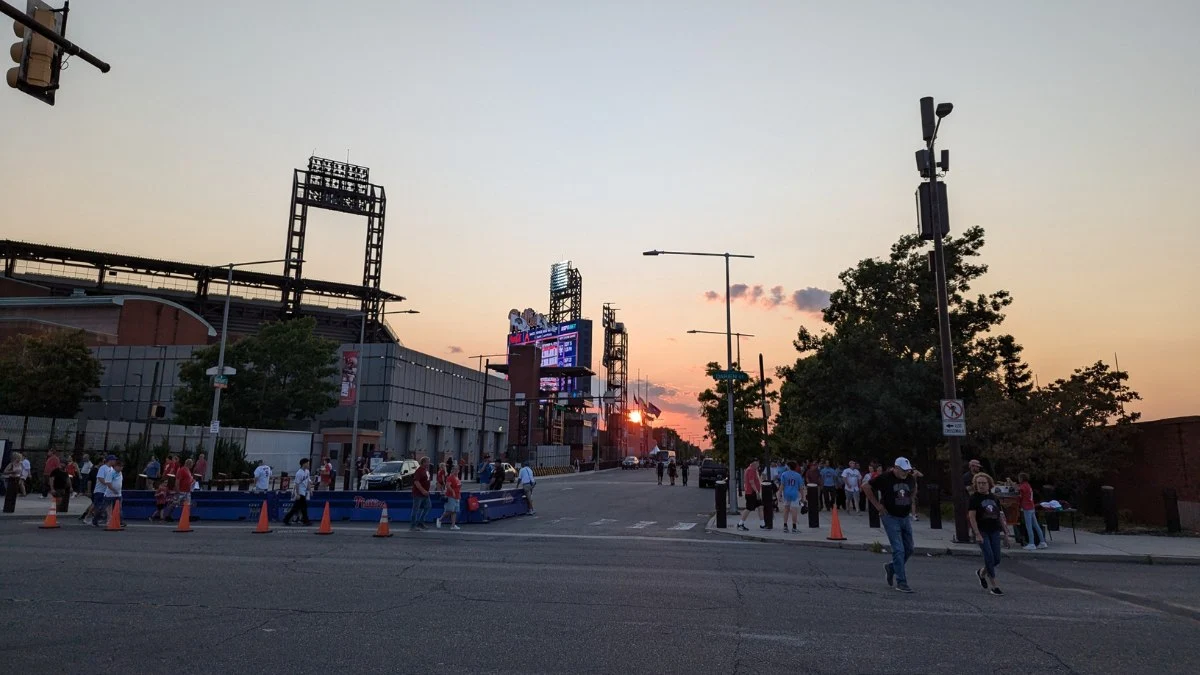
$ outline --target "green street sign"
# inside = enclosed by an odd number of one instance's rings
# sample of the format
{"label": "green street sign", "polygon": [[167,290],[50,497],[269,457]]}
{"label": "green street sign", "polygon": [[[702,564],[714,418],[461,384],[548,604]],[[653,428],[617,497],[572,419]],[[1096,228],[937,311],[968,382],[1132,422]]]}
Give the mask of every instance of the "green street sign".
{"label": "green street sign", "polygon": [[750,378],[748,374],[744,372],[735,370],[726,370],[722,371],[716,371],[713,378],[720,381],[731,380],[742,382],[747,382]]}

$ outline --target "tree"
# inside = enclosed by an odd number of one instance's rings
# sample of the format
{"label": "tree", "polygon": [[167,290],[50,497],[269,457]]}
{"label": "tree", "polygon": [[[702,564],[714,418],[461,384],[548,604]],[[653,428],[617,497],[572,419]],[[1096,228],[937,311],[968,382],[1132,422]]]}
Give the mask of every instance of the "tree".
{"label": "tree", "polygon": [[[923,243],[917,236],[904,236],[893,246],[888,260],[865,259],[839,276],[844,286],[833,293],[823,317],[830,329],[815,334],[802,327],[794,344],[800,355],[795,364],[777,370],[783,382],[775,435],[785,454],[888,460],[902,453],[915,458],[918,466],[930,465],[946,450],[935,404],[942,396],[935,289]],[[1129,452],[1129,435],[1137,416],[1124,413],[1124,405],[1139,398],[1124,383],[1128,376],[1099,362],[1037,391],[1015,337],[997,331],[1013,298],[1004,289],[970,296],[971,285],[986,273],[987,266],[976,262],[984,243],[983,229],[973,228],[945,242],[950,321],[953,331],[955,374],[958,394],[967,404],[968,435],[964,448],[973,456],[994,461],[996,471],[1026,471],[1059,481],[1086,481],[1118,467]]]}
{"label": "tree", "polygon": [[[241,339],[226,347],[226,365],[237,369],[221,399],[220,420],[229,426],[274,429],[284,428],[290,420],[310,419],[336,405],[337,342],[314,335],[315,319],[303,318],[266,324],[257,334]],[[215,345],[196,351],[191,360],[180,367],[180,380],[185,384],[175,396],[175,413],[177,424],[205,424],[210,420],[213,392],[211,381],[204,371],[217,365],[219,347]]]}
{"label": "tree", "polygon": [[[746,382],[734,381],[734,431],[735,447],[739,466],[745,466],[753,459],[761,457],[764,450],[764,439],[762,415],[763,394],[759,382],[753,381]],[[702,414],[706,421],[707,436],[712,442],[712,457],[723,462],[728,462],[728,438],[724,431],[728,415],[728,405],[727,382],[716,380],[715,373],[724,370],[717,362],[709,362],[706,367],[706,374],[714,380],[714,387],[698,394]],[[768,401],[778,400],[778,393],[769,389],[774,380],[766,378],[766,397]]]}
{"label": "tree", "polygon": [[99,386],[103,368],[101,362],[91,353],[83,331],[56,330],[37,335],[19,335],[11,337],[0,346],[0,410],[11,415],[72,418],[79,412],[81,403],[88,398],[89,392]]}

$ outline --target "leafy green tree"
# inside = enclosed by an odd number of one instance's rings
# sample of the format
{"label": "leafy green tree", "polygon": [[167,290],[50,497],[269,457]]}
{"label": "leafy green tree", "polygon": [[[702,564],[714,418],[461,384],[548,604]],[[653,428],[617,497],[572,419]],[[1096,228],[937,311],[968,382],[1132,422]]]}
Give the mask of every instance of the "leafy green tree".
{"label": "leafy green tree", "polygon": [[[759,382],[752,380],[748,382],[735,382],[733,390],[734,412],[734,433],[736,457],[739,466],[745,466],[753,459],[762,458],[764,446],[762,411],[763,397]],[[698,396],[702,414],[706,422],[707,436],[712,442],[712,457],[725,463],[728,458],[728,438],[724,431],[728,415],[728,390],[726,381],[715,380],[715,373],[724,370],[717,362],[709,362],[706,367],[706,373],[714,382],[714,386],[701,392]],[[766,401],[777,401],[778,393],[769,389],[774,381],[766,378]]]}
{"label": "leafy green tree", "polygon": [[11,337],[0,346],[0,412],[12,415],[71,418],[79,412],[81,403],[89,398],[89,392],[99,386],[103,368],[101,362],[91,353],[83,331],[56,330],[36,335],[19,335]]}
{"label": "leafy green tree", "polygon": [[[266,324],[257,334],[239,340],[226,347],[226,365],[236,369],[236,374],[229,377],[229,386],[222,394],[220,416],[222,423],[229,426],[277,429],[286,427],[289,420],[310,419],[336,405],[337,342],[314,335],[315,319],[303,318]],[[207,424],[210,419],[213,393],[211,380],[204,371],[216,366],[219,346],[214,345],[195,352],[191,360],[180,367],[180,378],[184,385],[175,396],[176,422],[182,424]]]}

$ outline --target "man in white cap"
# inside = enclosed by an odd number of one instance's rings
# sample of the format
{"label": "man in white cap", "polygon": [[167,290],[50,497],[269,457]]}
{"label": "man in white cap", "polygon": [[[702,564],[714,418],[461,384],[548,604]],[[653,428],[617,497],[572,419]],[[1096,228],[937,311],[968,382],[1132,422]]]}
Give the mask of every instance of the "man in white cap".
{"label": "man in white cap", "polygon": [[890,470],[873,479],[867,484],[866,497],[881,515],[882,524],[887,534],[892,552],[892,562],[884,564],[887,583],[899,592],[913,593],[907,582],[905,564],[912,555],[914,547],[911,518],[913,499],[916,485],[910,461],[904,457],[898,457]]}

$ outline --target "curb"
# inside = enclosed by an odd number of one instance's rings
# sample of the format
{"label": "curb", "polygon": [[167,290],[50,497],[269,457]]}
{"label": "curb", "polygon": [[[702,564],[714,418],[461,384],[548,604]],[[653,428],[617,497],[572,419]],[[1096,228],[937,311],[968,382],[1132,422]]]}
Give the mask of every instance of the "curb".
{"label": "curb", "polygon": [[[1102,562],[1136,564],[1200,566],[1200,557],[1194,556],[1119,554],[1085,554],[1051,551],[1028,552],[1027,551],[1005,551],[1005,556],[1015,560],[1031,560],[1038,559],[1080,562]],[[724,530],[714,527],[711,520],[705,528],[705,533],[765,543],[849,550],[868,551],[873,543],[855,543],[824,540],[783,540],[750,534],[739,534],[734,531]],[[980,557],[982,553],[976,548],[953,548],[942,546],[917,546],[913,555],[941,556]],[[880,542],[885,551],[889,549],[886,539]]]}

